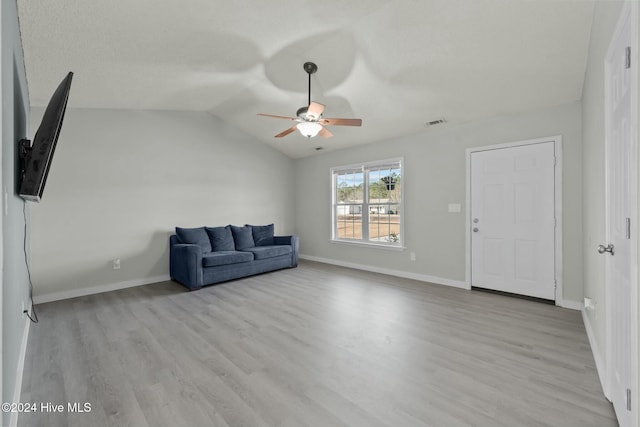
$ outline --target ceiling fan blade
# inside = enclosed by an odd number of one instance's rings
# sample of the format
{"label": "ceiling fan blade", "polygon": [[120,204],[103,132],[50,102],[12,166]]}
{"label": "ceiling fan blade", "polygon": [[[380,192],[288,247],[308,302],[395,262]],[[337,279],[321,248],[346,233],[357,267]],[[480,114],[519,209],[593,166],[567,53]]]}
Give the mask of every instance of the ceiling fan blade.
{"label": "ceiling fan blade", "polygon": [[288,135],[293,132],[297,130],[296,124],[286,130],[274,136],[277,138],[281,138]]}
{"label": "ceiling fan blade", "polygon": [[325,138],[329,138],[333,136],[334,136],[329,130],[324,127],[318,133],[321,137]]}
{"label": "ceiling fan blade", "polygon": [[315,102],[311,102],[308,107],[306,115],[307,119],[312,120],[318,120],[320,117],[325,108],[325,105]]}
{"label": "ceiling fan blade", "polygon": [[262,116],[276,118],[291,120],[293,120],[295,121],[299,119],[297,118],[285,116],[275,115],[269,114],[259,113],[256,115]]}
{"label": "ceiling fan blade", "polygon": [[326,118],[320,120],[320,123],[324,125],[348,126],[362,126],[362,119],[342,118]]}

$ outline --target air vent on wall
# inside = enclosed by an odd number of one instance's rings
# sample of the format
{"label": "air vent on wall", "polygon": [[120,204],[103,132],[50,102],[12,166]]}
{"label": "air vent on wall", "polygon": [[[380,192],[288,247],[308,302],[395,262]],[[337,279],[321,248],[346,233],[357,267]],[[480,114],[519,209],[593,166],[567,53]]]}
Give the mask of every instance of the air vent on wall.
{"label": "air vent on wall", "polygon": [[439,118],[441,119],[437,119],[426,122],[426,126],[428,127],[446,123],[446,120],[443,118]]}

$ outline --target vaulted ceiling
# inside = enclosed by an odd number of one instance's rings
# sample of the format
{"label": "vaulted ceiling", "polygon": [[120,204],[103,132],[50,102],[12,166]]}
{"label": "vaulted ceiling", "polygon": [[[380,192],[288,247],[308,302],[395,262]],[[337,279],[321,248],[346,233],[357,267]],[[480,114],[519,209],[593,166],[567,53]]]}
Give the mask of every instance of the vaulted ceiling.
{"label": "vaulted ceiling", "polygon": [[[592,1],[544,0],[271,0],[218,1],[210,0],[127,0],[96,1],[78,0],[18,0],[21,29],[31,106],[44,106],[66,72],[75,71],[69,107],[206,111],[294,158],[312,155],[316,146],[337,149],[423,132],[427,121],[445,117],[447,126],[576,101],[581,98],[593,9]],[[256,116],[260,113],[294,116],[297,109],[307,104],[307,76],[302,65],[311,60],[320,68],[312,77],[312,100],[325,104],[327,117],[362,117],[363,127],[330,127],[335,137],[307,139],[297,132],[280,139],[273,136],[292,125],[288,121]]]}

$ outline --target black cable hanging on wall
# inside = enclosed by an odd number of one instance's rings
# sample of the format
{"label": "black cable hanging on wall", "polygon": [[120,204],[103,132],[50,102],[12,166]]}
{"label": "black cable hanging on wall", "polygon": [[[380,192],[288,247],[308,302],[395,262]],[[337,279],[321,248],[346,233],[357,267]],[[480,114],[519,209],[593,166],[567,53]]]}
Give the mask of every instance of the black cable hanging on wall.
{"label": "black cable hanging on wall", "polygon": [[24,231],[23,248],[26,268],[27,270],[29,285],[29,297],[32,315],[29,314],[29,309],[23,309],[23,313],[29,318],[32,323],[38,323],[39,321],[35,307],[33,299],[33,285],[31,277],[30,267],[28,259],[27,248],[27,222],[26,207],[27,203],[25,200],[23,206],[24,227]]}

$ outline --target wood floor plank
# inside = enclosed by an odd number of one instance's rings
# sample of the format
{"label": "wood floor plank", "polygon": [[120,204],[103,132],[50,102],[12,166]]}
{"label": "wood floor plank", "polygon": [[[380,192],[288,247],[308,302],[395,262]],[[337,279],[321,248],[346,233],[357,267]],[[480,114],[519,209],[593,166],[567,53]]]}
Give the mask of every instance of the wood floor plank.
{"label": "wood floor plank", "polygon": [[31,328],[25,363],[22,401],[64,403],[91,402],[91,413],[36,413],[19,415],[18,426],[311,426],[462,426],[617,426],[613,410],[603,395],[580,313],[533,301],[482,292],[464,290],[322,264],[302,261],[297,269],[283,270],[211,286],[192,293],[172,281],[38,305],[40,323]]}

